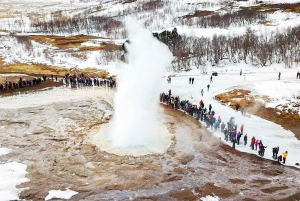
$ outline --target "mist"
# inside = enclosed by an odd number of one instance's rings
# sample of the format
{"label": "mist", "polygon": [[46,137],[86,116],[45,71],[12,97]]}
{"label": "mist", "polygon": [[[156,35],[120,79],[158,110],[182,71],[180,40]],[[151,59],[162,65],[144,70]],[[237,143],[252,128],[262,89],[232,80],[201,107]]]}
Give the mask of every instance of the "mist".
{"label": "mist", "polygon": [[122,64],[117,70],[117,91],[115,95],[114,102],[115,109],[112,121],[112,127],[110,133],[112,143],[117,146],[135,147],[140,146],[148,146],[154,143],[159,143],[160,130],[158,128],[157,116],[159,107],[159,82],[161,77],[165,75],[167,66],[171,65],[171,62],[173,57],[167,46],[159,41],[146,29],[135,20],[129,17],[126,21],[126,27],[129,37],[130,43],[126,43],[127,55],[127,63]]}

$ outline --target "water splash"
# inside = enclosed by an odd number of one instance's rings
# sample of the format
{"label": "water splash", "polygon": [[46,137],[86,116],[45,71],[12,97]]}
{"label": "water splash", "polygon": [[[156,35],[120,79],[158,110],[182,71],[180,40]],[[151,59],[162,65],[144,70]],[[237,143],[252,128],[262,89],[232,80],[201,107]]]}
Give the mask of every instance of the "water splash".
{"label": "water splash", "polygon": [[118,89],[114,99],[115,108],[115,112],[112,124],[111,135],[112,141],[114,145],[119,146],[131,147],[140,146],[148,146],[159,141],[159,129],[157,129],[157,120],[159,89],[158,85],[160,78],[166,73],[166,67],[170,65],[172,60],[172,55],[167,46],[153,37],[151,32],[139,25],[137,21],[129,17],[126,21],[126,25],[129,36],[130,43],[126,44],[128,64],[123,64],[117,73],[118,81]]}

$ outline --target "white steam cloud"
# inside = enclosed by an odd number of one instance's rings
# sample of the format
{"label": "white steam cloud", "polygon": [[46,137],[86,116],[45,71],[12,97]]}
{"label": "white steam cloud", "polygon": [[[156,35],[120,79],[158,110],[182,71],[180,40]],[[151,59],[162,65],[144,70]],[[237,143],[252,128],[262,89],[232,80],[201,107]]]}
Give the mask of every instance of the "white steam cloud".
{"label": "white steam cloud", "polygon": [[112,143],[117,146],[130,147],[148,146],[154,143],[159,143],[159,130],[157,127],[157,121],[159,93],[159,79],[165,74],[167,66],[171,64],[172,59],[172,55],[167,46],[154,38],[150,32],[140,25],[139,25],[137,21],[129,17],[126,21],[126,25],[129,36],[130,43],[125,45],[127,50],[128,50],[127,57],[128,64],[124,64],[117,72],[117,79],[118,89],[114,99],[115,109],[115,113],[112,121],[111,136]]}

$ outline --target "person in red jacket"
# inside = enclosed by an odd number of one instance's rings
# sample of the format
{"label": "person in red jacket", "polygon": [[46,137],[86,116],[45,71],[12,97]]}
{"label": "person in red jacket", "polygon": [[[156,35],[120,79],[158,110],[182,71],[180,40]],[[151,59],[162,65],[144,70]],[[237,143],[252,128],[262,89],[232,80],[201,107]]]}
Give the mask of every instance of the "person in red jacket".
{"label": "person in red jacket", "polygon": [[282,160],[282,155],[278,156],[277,160],[278,158],[277,162],[280,164]]}
{"label": "person in red jacket", "polygon": [[251,140],[251,147],[253,151],[254,149],[255,139],[254,135]]}
{"label": "person in red jacket", "polygon": [[241,130],[241,134],[243,134],[244,126],[242,123],[240,130]]}

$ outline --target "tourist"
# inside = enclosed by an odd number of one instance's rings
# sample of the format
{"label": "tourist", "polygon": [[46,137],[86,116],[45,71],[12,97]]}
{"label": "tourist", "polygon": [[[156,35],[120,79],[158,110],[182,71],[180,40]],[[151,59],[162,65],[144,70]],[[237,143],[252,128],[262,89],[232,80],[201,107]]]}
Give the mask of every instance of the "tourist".
{"label": "tourist", "polygon": [[[253,136],[251,140],[251,144],[250,145],[252,149],[253,150],[254,150],[254,146],[256,141],[255,142],[255,137]],[[256,149],[255,148],[255,150],[256,150]]]}
{"label": "tourist", "polygon": [[267,146],[264,146],[262,142],[260,141],[259,145],[259,149],[258,154],[263,157],[264,156],[265,148],[267,148]]}
{"label": "tourist", "polygon": [[282,160],[282,155],[279,155],[277,159],[277,162],[280,164]]}
{"label": "tourist", "polygon": [[283,158],[283,164],[285,164],[287,156],[288,156],[288,151],[286,151],[282,154]]}
{"label": "tourist", "polygon": [[244,139],[244,146],[248,145],[247,144],[247,134],[245,134]]}
{"label": "tourist", "polygon": [[211,75],[210,79],[210,83],[214,81],[211,80],[213,79],[213,75]]}
{"label": "tourist", "polygon": [[[221,123],[221,118],[222,117],[218,116],[218,127],[220,127]],[[212,115],[216,114],[214,113],[216,112],[212,111]]]}
{"label": "tourist", "polygon": [[257,150],[257,147],[259,143],[258,138],[255,142],[255,150]]}
{"label": "tourist", "polygon": [[221,131],[224,132],[225,127],[225,123],[223,122],[222,121],[221,127]]}
{"label": "tourist", "polygon": [[278,146],[273,148],[272,149],[273,157],[272,155],[273,159],[277,160],[275,159],[277,159],[277,155],[279,151],[279,147]]}
{"label": "tourist", "polygon": [[209,91],[210,85],[208,83],[207,87],[207,91]]}
{"label": "tourist", "polygon": [[241,134],[243,134],[244,127],[243,123],[240,128]]}
{"label": "tourist", "polygon": [[280,80],[281,74],[281,72],[279,72],[278,76],[278,80]]}
{"label": "tourist", "polygon": [[209,115],[211,112],[212,107],[210,103],[209,105]]}
{"label": "tourist", "polygon": [[242,135],[240,131],[237,135],[237,143],[239,146],[240,139]]}
{"label": "tourist", "polygon": [[232,144],[232,148],[235,148],[236,139],[234,137],[232,140],[233,146]]}
{"label": "tourist", "polygon": [[192,80],[192,85],[194,82],[194,78],[192,78],[191,82]]}
{"label": "tourist", "polygon": [[201,91],[201,96],[203,97],[204,90],[202,88]]}
{"label": "tourist", "polygon": [[191,84],[191,76],[189,79],[189,84]]}

